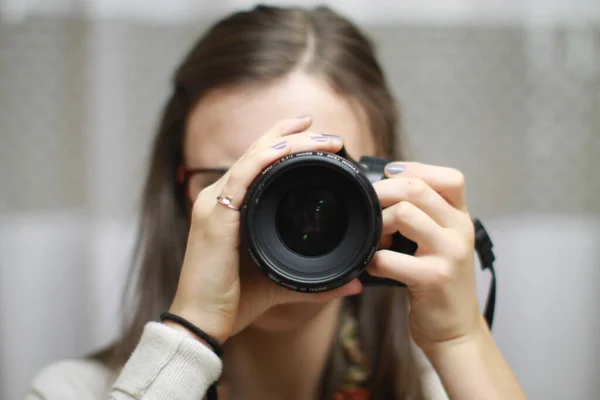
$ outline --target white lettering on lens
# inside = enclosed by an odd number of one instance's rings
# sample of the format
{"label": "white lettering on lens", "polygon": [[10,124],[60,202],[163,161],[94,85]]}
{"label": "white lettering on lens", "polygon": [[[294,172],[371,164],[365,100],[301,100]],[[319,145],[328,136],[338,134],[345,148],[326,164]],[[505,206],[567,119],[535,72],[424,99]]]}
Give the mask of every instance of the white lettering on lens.
{"label": "white lettering on lens", "polygon": [[269,166],[265,168],[262,172],[262,175],[264,175],[270,171],[273,167],[273,165],[269,165]]}
{"label": "white lettering on lens", "polygon": [[280,285],[288,288],[293,290],[297,290],[297,286],[288,284],[284,282],[278,282]]}
{"label": "white lettering on lens", "polygon": [[351,163],[347,161],[342,159],[341,162],[345,165],[352,169],[355,173],[357,173],[359,172],[357,168]]}
{"label": "white lettering on lens", "polygon": [[260,266],[260,264],[258,260],[254,254],[254,253],[250,248],[248,251],[250,257],[254,263],[258,266]]}

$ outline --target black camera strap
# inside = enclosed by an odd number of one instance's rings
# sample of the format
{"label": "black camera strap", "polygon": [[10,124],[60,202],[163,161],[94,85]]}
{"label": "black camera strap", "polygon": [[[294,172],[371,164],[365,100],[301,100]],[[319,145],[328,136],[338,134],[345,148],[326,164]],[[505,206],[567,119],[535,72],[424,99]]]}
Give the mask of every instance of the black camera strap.
{"label": "black camera strap", "polygon": [[[479,219],[473,219],[475,238],[475,244],[474,249],[479,258],[482,270],[489,270],[491,273],[491,283],[484,311],[484,316],[489,327],[491,329],[494,317],[496,298],[496,288],[497,284],[495,270],[493,264],[495,260],[495,256],[492,249],[493,244],[485,228]],[[392,279],[372,276],[365,271],[359,278],[364,285],[373,286],[395,286],[406,287],[404,283]],[[407,254],[414,254],[417,248],[417,244],[407,239],[398,233],[392,236],[392,250]]]}
{"label": "black camera strap", "polygon": [[480,261],[482,270],[489,269],[491,274],[491,283],[484,311],[484,316],[489,327],[491,329],[493,322],[495,309],[496,295],[496,276],[493,264],[495,260],[495,256],[492,250],[493,244],[486,230],[479,219],[475,218],[473,221],[475,230],[475,249]]}
{"label": "black camera strap", "polygon": [[[493,244],[486,230],[480,220],[476,218],[473,221],[475,233],[475,250],[480,261],[482,270],[489,269],[492,275],[491,284],[488,294],[488,298],[484,310],[484,316],[489,327],[491,329],[494,317],[496,298],[496,276],[493,264],[495,260],[495,256],[492,250]],[[360,166],[368,178],[372,183],[385,179],[385,166],[390,162],[382,158],[370,156],[363,156],[358,163],[349,156],[343,147],[337,154]],[[416,244],[413,242],[408,243],[396,240],[394,246],[398,246],[399,251],[408,254],[413,254],[416,249]],[[364,282],[379,284],[397,285],[399,283],[385,278],[376,278],[368,276],[364,276]],[[399,284],[399,286],[404,286],[404,284]]]}

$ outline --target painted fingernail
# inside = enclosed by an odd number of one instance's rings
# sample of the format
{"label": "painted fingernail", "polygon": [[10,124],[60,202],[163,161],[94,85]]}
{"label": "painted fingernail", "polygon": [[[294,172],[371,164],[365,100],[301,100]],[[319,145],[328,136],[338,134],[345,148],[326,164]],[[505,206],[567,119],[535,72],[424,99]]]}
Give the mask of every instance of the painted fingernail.
{"label": "painted fingernail", "polygon": [[318,135],[320,136],[312,136],[311,139],[318,142],[328,142],[329,140],[330,139],[326,136]]}
{"label": "painted fingernail", "polygon": [[342,143],[343,139],[340,136],[327,134],[323,133],[323,135],[328,137],[331,138],[332,142],[334,142],[336,144]]}
{"label": "painted fingernail", "polygon": [[402,173],[405,169],[405,165],[401,164],[388,164],[386,167],[386,171],[390,174],[397,174]]}
{"label": "painted fingernail", "polygon": [[295,118],[299,119],[304,119],[311,118],[311,115],[307,114],[302,114],[304,115],[300,115]]}
{"label": "painted fingernail", "polygon": [[286,147],[287,145],[287,141],[282,141],[272,146],[272,148],[276,150],[280,150]]}

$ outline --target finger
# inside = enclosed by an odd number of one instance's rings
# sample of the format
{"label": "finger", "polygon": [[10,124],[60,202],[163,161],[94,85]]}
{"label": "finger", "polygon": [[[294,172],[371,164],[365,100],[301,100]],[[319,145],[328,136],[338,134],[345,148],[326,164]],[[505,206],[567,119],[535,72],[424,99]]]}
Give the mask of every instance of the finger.
{"label": "finger", "polygon": [[293,153],[307,151],[319,151],[336,152],[340,150],[343,144],[342,138],[338,136],[325,134],[311,131],[305,131],[288,135],[283,138],[278,137],[262,140],[259,145],[255,146],[244,154],[234,165],[246,165],[245,163],[267,148],[284,141],[290,144],[288,154]]}
{"label": "finger", "polygon": [[402,282],[409,286],[413,286],[421,282],[426,282],[430,274],[429,267],[425,261],[421,258],[389,250],[380,250],[376,252],[367,269],[370,274],[377,277],[389,278],[398,281]]}
{"label": "finger", "polygon": [[281,137],[292,134],[302,132],[309,128],[312,124],[313,120],[310,115],[303,115],[293,118],[282,120],[277,123],[264,135],[259,140],[259,142],[264,139],[264,140],[269,141],[274,138]]}
{"label": "finger", "polygon": [[284,119],[278,122],[257,140],[254,142],[240,159],[240,160],[246,158],[257,151],[263,149],[273,142],[274,139],[306,131],[312,124],[312,117],[308,115],[302,115],[295,118]]}
{"label": "finger", "polygon": [[413,162],[407,162],[399,163],[395,162],[387,165],[385,169],[385,173],[388,178],[393,178],[401,175],[406,176],[419,178],[429,185],[433,190],[437,192],[454,207],[462,211],[466,211],[465,179],[462,173],[456,169]]}
{"label": "finger", "polygon": [[[220,191],[222,196],[230,196],[233,207],[240,208],[249,186],[258,174],[271,163],[284,156],[291,153],[306,151],[319,151],[336,152],[340,150],[343,144],[341,138],[334,136],[326,136],[311,132],[304,132],[291,135],[282,140],[282,138],[273,138],[267,143],[263,144],[264,148],[257,148],[240,159],[230,169],[224,178],[226,180]],[[211,216],[215,218],[214,223],[236,222],[239,217],[236,210],[230,209],[220,204],[218,204]]]}
{"label": "finger", "polygon": [[[312,116],[308,115],[302,115],[295,118],[284,119],[275,124],[271,129],[257,140],[252,145],[241,158],[247,157],[249,153],[253,153],[258,148],[263,149],[274,140],[271,139],[302,132],[309,128],[312,124]],[[222,179],[212,184],[211,186],[222,188],[224,184],[223,181],[226,181],[229,171],[228,171]]]}
{"label": "finger", "polygon": [[412,177],[398,176],[393,179],[389,179],[378,181],[373,185],[378,195],[382,207],[387,208],[402,201],[407,201],[421,209],[440,225],[447,228],[459,226],[464,219],[464,213],[456,209],[452,206],[438,193],[434,190],[424,181],[419,178]]}
{"label": "finger", "polygon": [[429,251],[427,250],[439,251],[443,249],[447,241],[445,237],[445,230],[423,211],[414,205],[406,201],[402,201],[382,211],[383,235],[399,232],[407,238],[417,243],[421,251]]}

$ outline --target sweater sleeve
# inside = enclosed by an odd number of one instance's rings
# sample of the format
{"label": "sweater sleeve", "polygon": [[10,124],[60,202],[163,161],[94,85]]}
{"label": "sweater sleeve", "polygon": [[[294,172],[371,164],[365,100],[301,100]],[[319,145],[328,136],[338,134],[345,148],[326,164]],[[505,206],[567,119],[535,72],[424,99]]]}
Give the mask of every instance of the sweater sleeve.
{"label": "sweater sleeve", "polygon": [[202,398],[210,385],[219,378],[222,368],[222,363],[219,357],[209,348],[185,334],[159,323],[151,322],[146,325],[140,342],[113,385],[109,396],[110,400],[129,400],[136,399],[153,400],[157,399],[190,400],[197,400]]}
{"label": "sweater sleeve", "polygon": [[186,334],[159,323],[151,322],[146,325],[139,343],[126,364],[117,376],[101,364],[87,360],[64,360],[48,366],[35,377],[26,396],[26,400],[153,400],[157,399],[188,400],[197,400],[202,398],[210,385],[217,380],[221,373],[222,363],[212,350]]}

